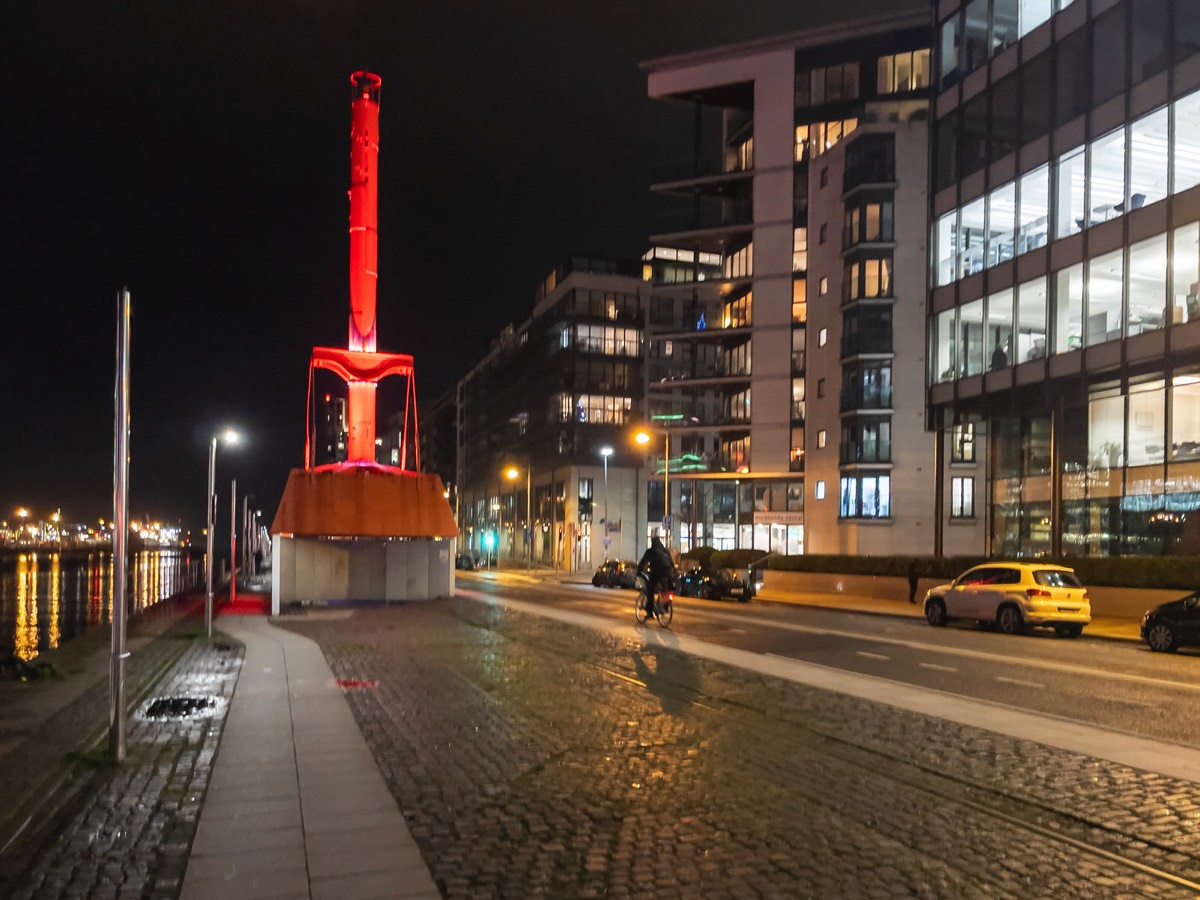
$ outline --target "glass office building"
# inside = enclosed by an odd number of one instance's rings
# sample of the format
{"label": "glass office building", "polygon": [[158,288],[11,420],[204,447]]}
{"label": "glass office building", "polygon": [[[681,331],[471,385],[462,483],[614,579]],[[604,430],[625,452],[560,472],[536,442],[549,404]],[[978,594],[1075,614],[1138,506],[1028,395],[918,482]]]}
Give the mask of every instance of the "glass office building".
{"label": "glass office building", "polygon": [[944,435],[941,452],[952,456],[964,436],[989,448],[985,503],[989,552],[1006,556],[1200,553],[1200,3],[1188,0],[942,0],[936,3],[934,134],[932,145],[927,383],[931,424]]}

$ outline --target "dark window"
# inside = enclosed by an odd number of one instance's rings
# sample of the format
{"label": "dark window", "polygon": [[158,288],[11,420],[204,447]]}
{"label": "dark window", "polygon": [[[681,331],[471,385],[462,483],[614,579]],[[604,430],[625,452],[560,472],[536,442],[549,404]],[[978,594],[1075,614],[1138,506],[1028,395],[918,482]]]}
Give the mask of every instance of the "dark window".
{"label": "dark window", "polygon": [[846,151],[846,167],[843,179],[843,191],[847,192],[863,184],[875,184],[895,181],[895,160],[894,135],[863,135],[854,140]]}
{"label": "dark window", "polygon": [[959,156],[960,168],[959,177],[963,177],[981,168],[987,161],[987,92],[983,92],[963,106],[963,114]]}
{"label": "dark window", "polygon": [[940,69],[941,89],[944,90],[961,80],[962,70],[959,41],[961,16],[957,14],[942,24],[940,42]]}
{"label": "dark window", "polygon": [[843,314],[842,353],[843,357],[869,353],[891,353],[893,347],[892,312],[890,308],[862,307]]}
{"label": "dark window", "polygon": [[1060,42],[1057,49],[1057,60],[1055,81],[1056,101],[1056,124],[1061,125],[1084,113],[1090,105],[1091,69],[1088,56],[1087,29],[1081,28]]}
{"label": "dark window", "polygon": [[1194,3],[1187,0],[1175,0],[1174,11],[1174,18],[1171,31],[1173,48],[1174,62],[1178,63],[1200,52],[1200,12]]}
{"label": "dark window", "polygon": [[824,398],[825,388],[825,378],[820,378],[817,382],[817,398]]}
{"label": "dark window", "polygon": [[1051,67],[1052,55],[1046,51],[1025,64],[1020,70],[1021,90],[1020,106],[1022,123],[1021,139],[1024,144],[1046,135],[1052,127],[1051,90],[1052,71]]}
{"label": "dark window", "polygon": [[827,239],[827,224],[822,223],[819,228],[819,244],[825,244]]}
{"label": "dark window", "polygon": [[1014,73],[998,81],[992,89],[992,114],[990,160],[996,160],[1016,150],[1020,140],[1020,108],[1018,98],[1018,76]]}
{"label": "dark window", "polygon": [[965,72],[971,72],[985,64],[987,60],[989,47],[988,26],[988,0],[972,0],[965,7],[963,35],[961,45]]}
{"label": "dark window", "polygon": [[959,111],[954,111],[936,123],[935,178],[936,189],[941,190],[954,184],[957,178],[958,169]]}
{"label": "dark window", "polygon": [[828,183],[828,168],[822,168],[820,172],[819,179],[819,183],[820,187],[825,187]]}
{"label": "dark window", "polygon": [[[1136,84],[1165,70],[1168,65],[1168,52],[1169,42],[1168,25],[1169,21],[1167,0],[1138,0],[1132,24],[1132,56],[1131,60],[1132,82]],[[1195,6],[1194,2],[1186,5]]]}
{"label": "dark window", "polygon": [[1127,5],[1119,5],[1096,19],[1093,24],[1093,44],[1092,49],[1094,93],[1093,104],[1098,105],[1116,96],[1124,90],[1126,83],[1126,23]]}
{"label": "dark window", "polygon": [[652,324],[673,324],[674,314],[674,297],[651,296],[650,320]]}
{"label": "dark window", "polygon": [[807,107],[810,103],[810,72],[804,71],[796,73],[795,80],[795,107]]}

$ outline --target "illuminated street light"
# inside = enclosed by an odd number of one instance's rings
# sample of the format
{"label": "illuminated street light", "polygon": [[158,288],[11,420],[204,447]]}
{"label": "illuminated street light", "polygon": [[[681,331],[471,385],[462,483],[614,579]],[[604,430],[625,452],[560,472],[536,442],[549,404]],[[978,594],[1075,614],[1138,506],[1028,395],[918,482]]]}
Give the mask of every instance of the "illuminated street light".
{"label": "illuminated street light", "polygon": [[[207,636],[211,639],[212,633],[213,598],[214,517],[216,500],[215,491],[215,466],[218,441],[231,445],[238,443],[239,437],[235,431],[228,429],[219,435],[213,435],[210,444],[208,471],[208,485],[206,521],[207,525],[206,572],[206,590],[205,619]],[[230,564],[236,564],[232,559]]]}
{"label": "illuminated street light", "polygon": [[[663,428],[664,444],[664,460],[663,467],[664,495],[663,530],[665,534],[664,542],[669,548],[671,535],[669,508],[669,476],[670,454],[670,432]],[[653,438],[651,431],[643,428],[634,433],[635,442],[644,447],[649,445]]]}
{"label": "illuminated street light", "polygon": [[[524,532],[524,539],[527,561],[527,572],[531,570],[531,543],[533,527],[532,522],[531,499],[531,466],[527,466],[526,471],[526,526]],[[511,481],[516,481],[520,474],[520,470],[514,466],[510,466],[505,473],[506,477]],[[515,500],[514,503],[514,531],[516,518],[515,513]]]}

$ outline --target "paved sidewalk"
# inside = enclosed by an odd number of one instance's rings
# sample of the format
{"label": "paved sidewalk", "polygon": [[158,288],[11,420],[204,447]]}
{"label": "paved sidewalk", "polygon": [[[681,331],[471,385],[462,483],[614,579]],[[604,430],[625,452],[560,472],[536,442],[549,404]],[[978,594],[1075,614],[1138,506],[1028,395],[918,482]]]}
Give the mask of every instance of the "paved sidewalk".
{"label": "paved sidewalk", "polygon": [[183,884],[183,900],[293,897],[338,900],[380,897],[437,898],[441,895],[318,646],[307,638],[272,626],[264,617],[221,616],[218,628],[245,644],[245,654]]}

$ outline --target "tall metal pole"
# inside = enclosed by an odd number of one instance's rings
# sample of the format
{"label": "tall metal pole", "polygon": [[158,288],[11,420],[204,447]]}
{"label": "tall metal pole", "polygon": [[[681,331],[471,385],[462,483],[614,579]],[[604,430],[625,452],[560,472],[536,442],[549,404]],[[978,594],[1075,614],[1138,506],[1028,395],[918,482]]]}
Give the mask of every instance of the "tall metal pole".
{"label": "tall metal pole", "polygon": [[608,468],[609,458],[613,452],[613,448],[609,446],[604,446],[599,449],[603,459],[604,475],[604,509],[603,522],[604,526],[603,537],[605,556],[606,562],[609,558],[610,537],[609,506],[608,502],[609,492]]}
{"label": "tall metal pole", "polygon": [[668,548],[671,544],[671,527],[669,505],[669,473],[670,451],[670,438],[669,431],[664,429],[665,444],[664,471],[664,508],[663,527],[666,539],[664,542]]}
{"label": "tall metal pole", "polygon": [[231,481],[231,521],[230,566],[230,594],[229,601],[231,606],[236,600],[237,545],[237,502],[236,479]]}
{"label": "tall metal pole", "polygon": [[207,532],[206,549],[206,580],[205,623],[207,638],[212,639],[213,601],[214,542],[215,486],[215,462],[218,437],[214,435],[211,440],[208,467],[206,523]]}
{"label": "tall metal pole", "polygon": [[114,577],[112,589],[112,624],[110,672],[109,749],[114,760],[120,763],[126,756],[126,740],[124,662],[126,657],[127,574],[126,570],[128,526],[128,448],[130,399],[129,395],[130,361],[130,296],[127,289],[122,289],[118,299],[118,327],[115,432],[113,533]]}
{"label": "tall metal pole", "polygon": [[525,543],[527,562],[527,573],[531,571],[533,527],[533,523],[531,503],[531,464],[527,466],[527,476],[526,483],[527,491]]}
{"label": "tall metal pole", "polygon": [[248,493],[243,497],[242,518],[243,548],[242,555],[243,571],[252,574],[250,563],[250,556],[253,538],[249,517],[250,513],[248,504],[251,495]]}

